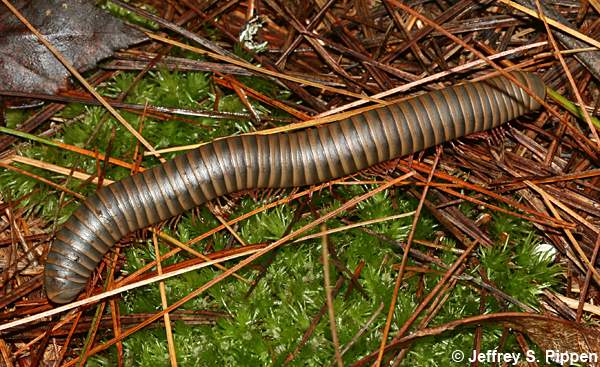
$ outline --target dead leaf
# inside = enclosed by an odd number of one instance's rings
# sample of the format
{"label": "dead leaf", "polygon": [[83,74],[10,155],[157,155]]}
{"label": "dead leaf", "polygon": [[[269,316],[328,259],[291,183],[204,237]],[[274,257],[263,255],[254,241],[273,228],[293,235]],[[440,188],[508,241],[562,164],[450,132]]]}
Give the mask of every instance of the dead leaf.
{"label": "dead leaf", "polygon": [[538,315],[531,315],[531,317],[516,317],[508,320],[505,324],[509,325],[525,334],[535,342],[546,355],[541,356],[544,363],[548,359],[562,365],[566,362],[565,358],[575,358],[585,356],[596,355],[596,360],[587,361],[584,365],[595,366],[599,366],[597,358],[600,358],[600,330],[587,327],[581,324],[570,321]]}
{"label": "dead leaf", "polygon": [[[454,330],[467,327],[472,327],[484,324],[499,324],[516,330],[528,336],[542,351],[543,355],[532,355],[540,362],[557,362],[567,362],[569,358],[588,358],[592,360],[584,361],[583,365],[592,366],[600,366],[598,362],[600,355],[600,330],[592,328],[567,320],[531,313],[507,312],[500,313],[480,315],[457,320],[431,328],[422,329],[402,338],[396,340],[386,346],[385,351],[389,352],[407,347],[420,338],[438,335]],[[352,365],[356,367],[367,365],[378,355],[376,351]],[[523,362],[526,356],[521,356]]]}
{"label": "dead leaf", "polygon": [[[144,34],[95,6],[94,1],[84,0],[19,0],[14,4],[21,12],[78,70],[83,71],[93,68],[98,61],[111,55],[114,50],[125,48],[145,40]],[[1,9],[0,14],[0,90],[26,92],[39,92],[51,94],[67,87],[67,80],[69,73],[62,65],[37,39],[4,5],[0,5]]]}

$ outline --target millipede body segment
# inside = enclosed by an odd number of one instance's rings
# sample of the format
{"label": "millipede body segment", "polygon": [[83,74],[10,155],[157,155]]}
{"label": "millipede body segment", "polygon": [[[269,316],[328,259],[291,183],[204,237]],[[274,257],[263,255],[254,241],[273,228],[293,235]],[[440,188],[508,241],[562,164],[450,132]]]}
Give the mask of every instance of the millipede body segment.
{"label": "millipede body segment", "polygon": [[[223,195],[247,189],[288,187],[309,185],[348,175],[376,164],[428,148],[455,138],[490,129],[540,107],[532,97],[504,77],[496,77],[484,81],[458,85],[425,94],[394,104],[376,108],[348,118],[321,126],[295,132],[266,135],[252,135],[234,136],[217,140],[181,155],[165,163],[102,188],[85,200],[58,232],[49,252],[45,269],[45,290],[51,301],[58,303],[70,302],[84,289],[91,274],[109,249],[127,234],[174,216]],[[512,72],[514,76],[543,100],[546,88],[541,79],[532,73]]]}

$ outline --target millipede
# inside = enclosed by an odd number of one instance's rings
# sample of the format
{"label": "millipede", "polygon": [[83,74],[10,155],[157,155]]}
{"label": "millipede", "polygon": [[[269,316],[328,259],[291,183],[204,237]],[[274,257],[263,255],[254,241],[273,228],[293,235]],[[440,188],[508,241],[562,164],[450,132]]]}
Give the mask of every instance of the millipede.
{"label": "millipede", "polygon": [[[128,234],[179,214],[223,195],[248,189],[281,188],[309,185],[349,175],[379,163],[426,149],[453,139],[493,128],[539,108],[540,104],[530,95],[502,75],[482,81],[462,84],[430,92],[393,104],[384,105],[350,117],[316,127],[292,132],[267,135],[240,135],[216,140],[159,165],[102,188],[86,199],[58,231],[49,251],[45,268],[45,290],[50,300],[56,303],[69,303],[84,289],[93,271],[112,246]],[[512,71],[512,75],[542,100],[545,96],[545,87],[542,79],[533,73]]]}

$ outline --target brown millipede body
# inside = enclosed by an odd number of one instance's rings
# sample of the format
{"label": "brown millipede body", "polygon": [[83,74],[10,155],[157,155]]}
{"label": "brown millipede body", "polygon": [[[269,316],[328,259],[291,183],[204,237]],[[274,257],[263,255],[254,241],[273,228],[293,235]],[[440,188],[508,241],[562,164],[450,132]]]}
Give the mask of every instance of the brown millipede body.
{"label": "brown millipede body", "polygon": [[[493,128],[541,107],[531,96],[504,77],[495,77],[483,81],[458,85],[425,94],[394,104],[375,108],[354,116],[314,128],[287,133],[233,136],[217,140],[181,155],[165,163],[102,188],[86,199],[57,233],[48,255],[45,270],[45,290],[51,301],[58,303],[70,302],[84,289],[91,274],[109,249],[127,234],[174,216],[225,194],[248,189],[293,187],[313,184],[348,175],[382,162],[422,150],[452,139]],[[531,73],[512,72],[515,77],[541,98],[545,98],[545,85],[539,77]]]}

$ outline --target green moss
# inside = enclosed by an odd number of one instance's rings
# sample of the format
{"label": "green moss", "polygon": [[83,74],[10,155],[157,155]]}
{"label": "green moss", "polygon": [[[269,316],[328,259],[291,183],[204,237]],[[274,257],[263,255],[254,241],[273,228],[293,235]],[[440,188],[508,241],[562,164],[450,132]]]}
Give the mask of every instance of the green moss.
{"label": "green moss", "polygon": [[[535,236],[530,234],[526,237],[518,237],[516,241],[508,242],[498,246],[481,250],[481,263],[486,272],[487,277],[501,290],[528,305],[537,306],[539,302],[539,296],[543,290],[557,284],[561,270],[559,266],[553,263],[552,257],[547,254],[539,253],[537,249],[541,241]],[[515,307],[511,305],[511,310]]]}
{"label": "green moss", "polygon": [[6,127],[10,128],[14,128],[26,121],[30,114],[27,110],[21,110],[17,109],[15,110],[6,110],[5,113],[5,119]]}
{"label": "green moss", "polygon": [[[148,29],[155,30],[159,30],[159,25],[152,21],[150,21],[145,18],[139,16],[109,1],[104,0],[100,2],[102,8],[106,10],[115,16],[122,18],[128,22],[142,26]],[[151,13],[157,14],[157,11],[153,7],[147,4],[142,4],[141,8]]]}

